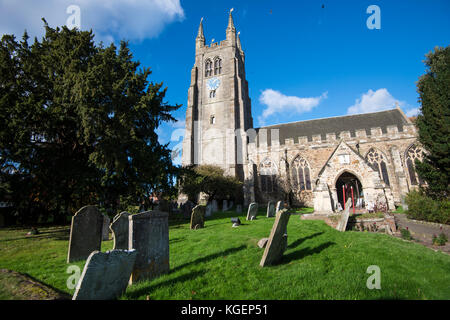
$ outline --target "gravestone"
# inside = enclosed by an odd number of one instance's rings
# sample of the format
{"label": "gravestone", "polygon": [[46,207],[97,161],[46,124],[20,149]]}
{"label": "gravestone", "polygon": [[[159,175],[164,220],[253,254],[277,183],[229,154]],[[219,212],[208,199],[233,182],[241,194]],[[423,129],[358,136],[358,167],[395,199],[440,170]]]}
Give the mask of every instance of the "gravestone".
{"label": "gravestone", "polygon": [[114,242],[114,249],[128,250],[129,246],[128,242],[129,240],[129,212],[123,212],[118,214],[114,217],[110,228],[113,234]]}
{"label": "gravestone", "polygon": [[72,218],[67,261],[69,263],[76,261],[87,259],[92,252],[101,250],[103,220],[103,216],[95,206],[90,205],[81,208]]}
{"label": "gravestone", "polygon": [[216,199],[212,200],[212,213],[214,213],[218,211],[218,205],[216,200],[214,200]]}
{"label": "gravestone", "polygon": [[87,260],[80,278],[77,284],[72,300],[109,300],[118,298],[126,289],[138,253],[134,250],[129,251],[125,250],[112,250],[105,253],[97,251],[91,253]]}
{"label": "gravestone", "polygon": [[204,221],[206,206],[202,205],[197,205],[197,206],[193,208],[191,218],[190,229],[194,229],[194,230],[202,228],[204,228]]}
{"label": "gravestone", "polygon": [[102,241],[108,241],[109,239],[109,231],[110,219],[108,215],[103,214],[103,219],[102,236]]}
{"label": "gravestone", "polygon": [[242,213],[242,205],[238,204],[236,207],[236,213]]}
{"label": "gravestone", "polygon": [[283,209],[276,214],[275,222],[274,223],[267,243],[265,249],[263,256],[260,262],[260,266],[263,267],[267,265],[270,265],[278,261],[282,258],[283,254],[287,247],[287,225],[289,221],[290,214],[287,209]]}
{"label": "gravestone", "polygon": [[227,211],[228,209],[228,202],[227,200],[223,200],[222,209],[222,211]]}
{"label": "gravestone", "polygon": [[169,238],[168,213],[154,210],[128,216],[129,218],[129,250],[133,249],[137,250],[137,257],[130,279],[130,284],[134,283],[139,280],[152,279],[162,274],[169,272]]}
{"label": "gravestone", "polygon": [[275,208],[275,203],[273,201],[269,201],[267,207],[267,212],[266,216],[269,217],[274,217],[276,213]]}
{"label": "gravestone", "polygon": [[212,207],[211,203],[208,203],[206,206],[205,211],[205,215],[206,217],[210,217],[212,214]]}
{"label": "gravestone", "polygon": [[181,205],[181,210],[185,219],[189,219],[191,218],[192,210],[194,206],[193,201],[192,203],[189,199],[188,201]]}
{"label": "gravestone", "polygon": [[258,204],[254,202],[250,204],[248,208],[248,211],[246,220],[254,220],[256,217],[258,210]]}
{"label": "gravestone", "polygon": [[284,204],[283,201],[278,201],[276,207],[276,212],[274,213],[278,213],[278,211],[282,210],[284,208]]}
{"label": "gravestone", "polygon": [[348,199],[348,200],[345,206],[345,209],[341,215],[341,218],[338,223],[336,229],[337,230],[342,232],[346,230],[346,227],[348,222],[350,209],[351,203],[351,199]]}

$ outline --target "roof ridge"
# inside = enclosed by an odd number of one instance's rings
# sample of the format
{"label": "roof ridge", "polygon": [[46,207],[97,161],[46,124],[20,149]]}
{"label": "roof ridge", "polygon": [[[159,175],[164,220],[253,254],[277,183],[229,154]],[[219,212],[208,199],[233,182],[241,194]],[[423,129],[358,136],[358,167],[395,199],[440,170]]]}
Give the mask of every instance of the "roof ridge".
{"label": "roof ridge", "polygon": [[336,116],[332,117],[328,117],[313,119],[304,120],[288,122],[284,123],[275,124],[275,125],[264,126],[254,129],[266,128],[283,125],[289,124],[293,124],[298,123],[312,121],[329,119],[340,118],[349,117],[353,116],[366,115],[380,113],[391,111],[397,111],[400,109],[396,108],[394,108],[392,109],[384,110],[380,111],[365,113],[361,113],[350,115]]}

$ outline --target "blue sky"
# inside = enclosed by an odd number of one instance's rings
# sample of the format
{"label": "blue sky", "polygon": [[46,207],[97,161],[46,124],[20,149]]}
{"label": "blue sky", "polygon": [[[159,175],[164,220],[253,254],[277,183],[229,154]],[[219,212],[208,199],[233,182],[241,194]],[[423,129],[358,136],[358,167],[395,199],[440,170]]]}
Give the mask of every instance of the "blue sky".
{"label": "blue sky", "polygon": [[[114,1],[86,0],[0,0],[0,33],[14,33],[20,36],[26,28],[31,35],[43,35],[42,16],[53,26],[65,24],[68,17],[67,8],[72,3],[80,8],[81,26],[83,30],[93,28],[98,40],[118,42],[122,38],[128,39],[135,59],[153,70],[150,80],[163,83],[168,87],[167,102],[184,105],[173,115],[181,121],[177,124],[164,124],[158,131],[161,142],[171,142],[170,147],[180,146],[191,70],[194,62],[195,40],[200,19],[204,17],[204,30],[207,43],[224,40],[228,12],[232,7],[235,25],[240,34],[242,45],[246,55],[246,72],[252,103],[254,126],[267,125],[356,113],[371,112],[395,107],[396,102],[409,115],[415,115],[419,106],[416,82],[425,69],[423,62],[425,54],[437,46],[448,46],[450,41],[450,1],[420,1],[414,0],[378,1],[323,0],[293,1],[251,0],[246,1],[160,0],[118,0]],[[380,7],[381,29],[369,29],[365,23],[372,14],[365,11],[371,4]]]}

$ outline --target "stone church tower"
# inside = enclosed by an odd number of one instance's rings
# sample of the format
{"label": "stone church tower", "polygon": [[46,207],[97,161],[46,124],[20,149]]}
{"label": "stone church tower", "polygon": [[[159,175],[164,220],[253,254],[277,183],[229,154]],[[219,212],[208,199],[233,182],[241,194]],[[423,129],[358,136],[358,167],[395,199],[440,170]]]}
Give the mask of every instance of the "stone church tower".
{"label": "stone church tower", "polygon": [[247,80],[245,76],[245,57],[230,11],[225,40],[206,45],[202,21],[195,41],[195,62],[191,72],[191,82],[189,87],[182,161],[182,166],[210,164],[222,167],[226,175],[237,176],[243,183],[243,199],[235,199],[246,206],[251,202],[265,203],[282,200],[293,206],[314,206],[314,213],[339,211],[345,205],[345,199],[352,197],[355,206],[360,209],[373,207],[381,203],[391,210],[402,204],[405,194],[423,184],[415,172],[414,161],[423,157],[423,151],[417,140],[417,131],[415,125],[398,106],[393,109],[370,113],[300,121],[254,128]]}
{"label": "stone church tower", "polygon": [[202,20],[200,24],[195,44],[195,62],[191,72],[191,81],[188,93],[188,101],[186,115],[186,126],[183,144],[182,166],[190,165],[213,164],[222,167],[227,175],[237,176],[242,181],[245,174],[246,150],[247,140],[244,132],[253,126],[251,111],[251,103],[248,91],[248,83],[245,77],[245,57],[230,11],[226,33],[226,39],[219,42],[212,42],[209,46],[205,42]]}

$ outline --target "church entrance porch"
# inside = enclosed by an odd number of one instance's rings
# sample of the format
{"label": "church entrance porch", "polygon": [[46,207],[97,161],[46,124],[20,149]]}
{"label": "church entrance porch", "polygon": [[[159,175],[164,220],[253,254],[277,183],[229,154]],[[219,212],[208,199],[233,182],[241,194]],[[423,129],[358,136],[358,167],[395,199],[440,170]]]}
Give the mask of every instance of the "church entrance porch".
{"label": "church entrance porch", "polygon": [[362,209],[364,206],[364,196],[363,187],[361,183],[357,177],[353,174],[349,172],[343,172],[337,180],[335,185],[336,189],[337,196],[336,211],[344,210],[345,203],[349,199],[353,197],[354,204],[356,209]]}

